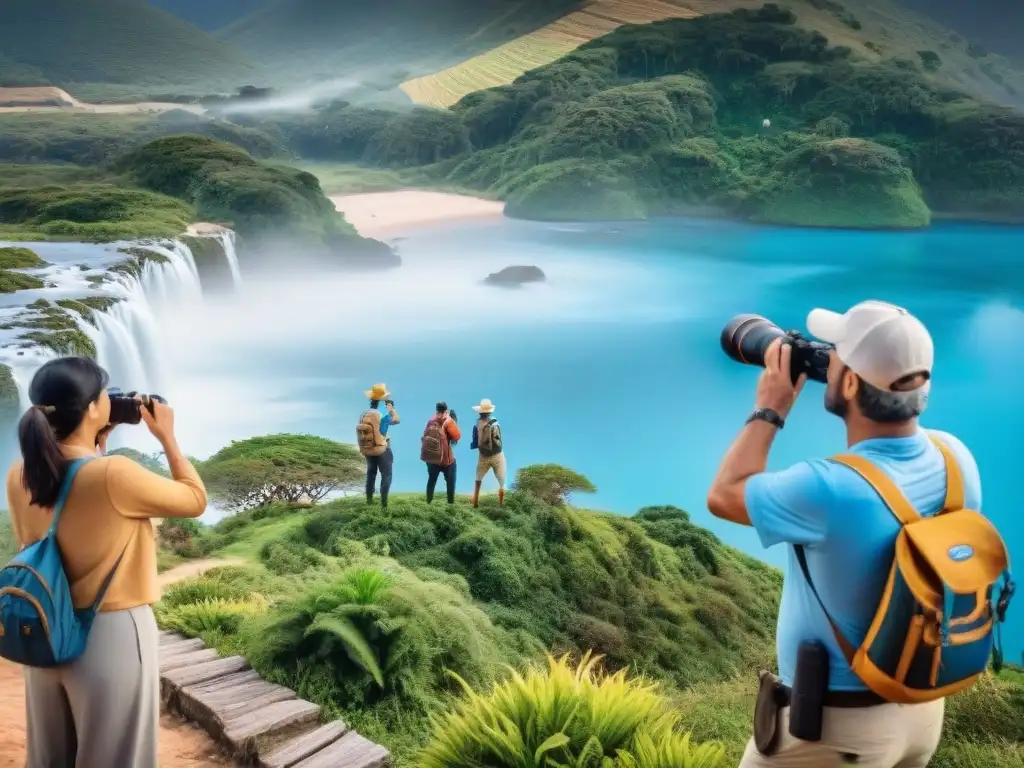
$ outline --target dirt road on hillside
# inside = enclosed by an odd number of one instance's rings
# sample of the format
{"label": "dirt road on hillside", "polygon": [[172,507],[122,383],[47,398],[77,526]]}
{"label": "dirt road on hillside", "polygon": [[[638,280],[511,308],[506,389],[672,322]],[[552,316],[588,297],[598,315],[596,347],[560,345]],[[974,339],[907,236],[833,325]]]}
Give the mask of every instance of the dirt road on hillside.
{"label": "dirt road on hillside", "polygon": [[[161,718],[159,758],[159,768],[219,768],[232,765],[231,761],[223,757],[216,746],[204,731],[172,715],[163,714]],[[0,768],[23,768],[26,760],[25,739],[24,686],[21,667],[0,659]],[[241,563],[239,559],[209,559],[185,563],[160,575],[161,586],[165,586],[201,573],[214,567]]]}
{"label": "dirt road on hillside", "polygon": [[201,115],[206,111],[201,105],[157,102],[144,102],[117,104],[95,104],[79,101],[62,89],[50,87],[12,88],[0,87],[0,113],[82,113],[105,114],[152,113],[182,109]]}

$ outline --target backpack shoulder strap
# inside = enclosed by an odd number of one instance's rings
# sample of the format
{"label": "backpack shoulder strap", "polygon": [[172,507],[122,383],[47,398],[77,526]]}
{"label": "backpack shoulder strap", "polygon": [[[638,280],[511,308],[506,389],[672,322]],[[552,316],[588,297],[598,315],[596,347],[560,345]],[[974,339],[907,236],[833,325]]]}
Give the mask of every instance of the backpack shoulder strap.
{"label": "backpack shoulder strap", "polygon": [[794,550],[804,578],[830,625],[842,653],[848,664],[852,665],[857,650],[844,636],[833,619],[821,598],[814,584],[810,574],[805,551],[803,545],[794,545]]}
{"label": "backpack shoulder strap", "polygon": [[942,454],[945,462],[947,477],[947,489],[942,512],[946,512],[963,509],[965,504],[965,488],[963,474],[958,462],[950,447],[944,441],[933,435],[929,435],[930,439]]}
{"label": "backpack shoulder strap", "polygon": [[893,480],[882,470],[870,461],[862,456],[851,454],[841,454],[830,458],[830,461],[844,465],[852,469],[868,482],[881,498],[892,513],[903,526],[919,520],[920,516]]}
{"label": "backpack shoulder strap", "polygon": [[56,533],[58,524],[75,477],[80,468],[90,461],[91,457],[72,460],[68,465],[66,469],[64,478],[54,508],[52,520],[48,535],[53,537]]}

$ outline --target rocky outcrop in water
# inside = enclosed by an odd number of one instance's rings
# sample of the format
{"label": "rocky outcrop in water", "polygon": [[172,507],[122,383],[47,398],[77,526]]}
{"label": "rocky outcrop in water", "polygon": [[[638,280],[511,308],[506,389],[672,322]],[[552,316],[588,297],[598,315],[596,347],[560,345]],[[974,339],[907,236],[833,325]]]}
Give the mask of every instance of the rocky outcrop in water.
{"label": "rocky outcrop in water", "polygon": [[525,284],[546,281],[546,275],[538,266],[514,265],[503,269],[486,277],[483,282],[488,285],[503,287],[520,287]]}

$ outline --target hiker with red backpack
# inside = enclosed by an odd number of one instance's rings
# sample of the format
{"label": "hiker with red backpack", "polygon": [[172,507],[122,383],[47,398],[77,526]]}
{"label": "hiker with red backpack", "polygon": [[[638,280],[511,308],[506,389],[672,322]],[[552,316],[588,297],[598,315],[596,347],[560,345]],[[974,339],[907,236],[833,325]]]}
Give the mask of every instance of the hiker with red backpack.
{"label": "hiker with red backpack", "polygon": [[504,500],[507,465],[503,450],[501,428],[493,414],[496,407],[490,400],[485,398],[472,409],[481,416],[478,423],[473,426],[471,448],[479,452],[472,505],[477,508],[482,482],[488,472],[493,471],[499,485],[498,496],[500,506]]}
{"label": "hiker with red backpack", "polygon": [[901,307],[867,300],[841,314],[816,308],[806,319],[809,332],[830,346],[824,407],[845,422],[847,450],[831,458],[803,461],[781,471],[766,471],[769,451],[801,391],[806,375],[793,379],[793,345],[783,336],[767,346],[753,411],[724,458],[707,497],[708,509],[718,517],[754,528],[765,548],[782,543],[789,549],[776,636],[779,677],[763,670],[755,707],[753,734],[739,768],[854,765],[870,768],[925,768],[938,748],[943,726],[945,697],[971,687],[985,671],[991,654],[996,673],[1003,663],[998,633],[1013,593],[1007,546],[996,529],[980,512],[982,491],[978,467],[968,448],[951,434],[921,428],[917,420],[928,404],[935,347],[925,326]]}
{"label": "hiker with red backpack", "polygon": [[[390,427],[400,423],[400,418],[385,384],[376,384],[364,393],[369,400],[369,409],[362,414],[356,428],[356,439],[359,450],[366,459],[366,482],[365,489],[367,505],[372,503],[378,472],[381,478],[380,489],[381,508],[386,509],[388,505],[388,497],[393,474],[393,466],[394,458],[387,435]],[[378,407],[383,400],[387,413],[382,415]]]}
{"label": "hiker with red backpack", "polygon": [[447,504],[454,504],[456,480],[456,464],[453,447],[461,437],[455,411],[449,411],[447,404],[442,400],[436,404],[436,412],[426,424],[421,440],[421,460],[427,465],[428,479],[426,490],[426,499],[428,504],[432,502],[438,478],[442,474],[446,480]]}

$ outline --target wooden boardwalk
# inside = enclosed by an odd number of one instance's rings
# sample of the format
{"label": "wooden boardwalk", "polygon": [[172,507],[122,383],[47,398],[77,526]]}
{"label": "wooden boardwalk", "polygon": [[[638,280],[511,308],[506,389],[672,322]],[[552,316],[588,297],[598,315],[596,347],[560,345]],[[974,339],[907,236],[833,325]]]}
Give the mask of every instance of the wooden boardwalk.
{"label": "wooden boardwalk", "polygon": [[266,768],[384,768],[390,765],[390,755],[385,748],[363,738],[340,720],[322,724],[320,706],[297,698],[291,689],[267,683],[239,656],[222,658],[199,639],[187,639],[171,632],[161,632],[160,671],[162,701],[167,708],[200,725],[241,764]]}

